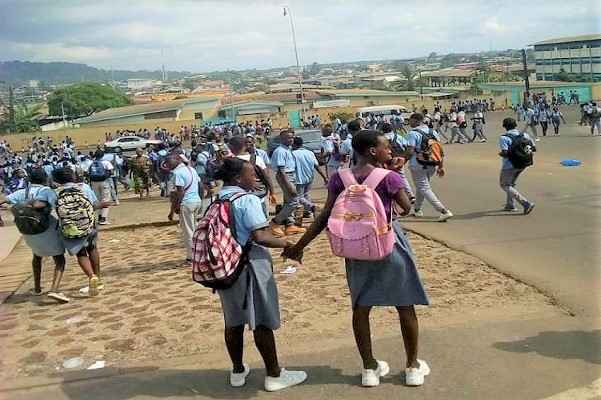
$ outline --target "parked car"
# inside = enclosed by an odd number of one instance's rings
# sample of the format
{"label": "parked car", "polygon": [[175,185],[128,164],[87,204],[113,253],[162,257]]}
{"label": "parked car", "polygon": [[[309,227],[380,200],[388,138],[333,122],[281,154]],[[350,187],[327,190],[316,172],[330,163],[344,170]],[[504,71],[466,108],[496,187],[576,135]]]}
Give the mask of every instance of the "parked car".
{"label": "parked car", "polygon": [[[313,151],[321,165],[328,160],[323,160],[321,145],[322,131],[320,130],[312,129],[310,130],[299,130],[294,132],[294,137],[301,137],[303,140],[303,147],[309,150]],[[267,151],[269,156],[271,157],[274,151],[280,144],[280,136],[278,135],[269,140],[267,144]]]}
{"label": "parked car", "polygon": [[124,150],[134,150],[139,147],[144,149],[151,145],[157,145],[163,142],[160,140],[145,139],[141,137],[135,136],[123,136],[108,142],[104,144],[105,148],[110,149],[116,152],[120,152]]}
{"label": "parked car", "polygon": [[370,114],[379,115],[383,115],[387,117],[394,114],[399,115],[402,117],[405,124],[409,121],[408,120],[413,113],[413,111],[406,107],[398,105],[384,105],[380,106],[376,106],[364,107],[358,109],[359,116],[364,119]]}

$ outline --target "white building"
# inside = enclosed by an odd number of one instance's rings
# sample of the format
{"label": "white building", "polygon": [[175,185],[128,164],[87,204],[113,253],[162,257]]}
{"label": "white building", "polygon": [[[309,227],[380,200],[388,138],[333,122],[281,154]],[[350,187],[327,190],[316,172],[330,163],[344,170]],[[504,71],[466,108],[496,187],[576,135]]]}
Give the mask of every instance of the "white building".
{"label": "white building", "polygon": [[556,75],[562,69],[566,72],[583,78],[587,77],[595,79],[601,79],[601,34],[589,34],[585,35],[559,38],[542,41],[534,44],[534,48],[536,63],[536,76],[537,80],[556,80]]}
{"label": "white building", "polygon": [[150,79],[128,79],[127,82],[127,87],[132,90],[136,90],[149,89],[153,87],[153,83],[154,81]]}

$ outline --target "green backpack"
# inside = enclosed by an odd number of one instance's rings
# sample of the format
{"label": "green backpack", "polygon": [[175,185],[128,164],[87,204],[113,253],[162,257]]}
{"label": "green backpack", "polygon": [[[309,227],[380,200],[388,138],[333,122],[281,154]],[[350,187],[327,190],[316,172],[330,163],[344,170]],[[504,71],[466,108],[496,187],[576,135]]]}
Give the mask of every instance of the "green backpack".
{"label": "green backpack", "polygon": [[95,225],[95,217],[94,208],[91,202],[85,195],[80,186],[75,186],[71,187],[65,187],[57,190],[56,210],[59,217],[61,232],[65,238],[73,239],[85,237],[93,232]]}

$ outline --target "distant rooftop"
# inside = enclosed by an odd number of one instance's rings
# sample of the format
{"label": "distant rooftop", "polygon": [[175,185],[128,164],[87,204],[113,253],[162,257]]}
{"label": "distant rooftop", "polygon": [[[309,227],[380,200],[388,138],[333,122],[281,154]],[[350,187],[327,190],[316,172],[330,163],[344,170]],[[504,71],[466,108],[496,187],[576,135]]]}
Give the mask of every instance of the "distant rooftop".
{"label": "distant rooftop", "polygon": [[558,43],[575,42],[595,40],[601,40],[601,33],[597,33],[593,34],[589,34],[574,36],[564,37],[545,40],[533,44],[535,45],[554,44]]}

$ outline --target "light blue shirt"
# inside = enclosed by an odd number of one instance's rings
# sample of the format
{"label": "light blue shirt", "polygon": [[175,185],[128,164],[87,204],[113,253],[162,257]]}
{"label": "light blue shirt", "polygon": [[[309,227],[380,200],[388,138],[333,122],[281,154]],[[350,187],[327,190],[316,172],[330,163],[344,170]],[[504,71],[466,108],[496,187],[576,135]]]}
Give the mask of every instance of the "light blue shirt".
{"label": "light blue shirt", "polygon": [[352,135],[349,133],[346,138],[343,142],[341,146],[340,151],[341,153],[346,155],[349,156],[349,167],[353,167],[353,151],[354,153],[352,146]]}
{"label": "light blue shirt", "polygon": [[199,178],[197,173],[191,168],[182,163],[180,163],[173,171],[175,187],[176,186],[184,188],[185,190],[182,200],[182,204],[196,203],[201,201],[198,190],[199,188]]}
{"label": "light blue shirt", "polygon": [[[251,237],[251,232],[260,229],[267,227],[269,223],[263,212],[261,201],[258,197],[252,194],[247,194],[237,199],[232,203],[233,215],[235,221],[236,239],[239,244],[245,245]],[[224,186],[219,193],[219,199],[226,198],[245,190],[237,186]]]}
{"label": "light blue shirt", "polygon": [[286,146],[280,145],[274,151],[272,155],[271,163],[271,167],[273,171],[277,172],[279,169],[279,167],[284,167],[284,171],[287,173],[294,173],[296,168],[295,164],[295,160],[292,153],[292,150]]}
{"label": "light blue shirt", "polygon": [[[28,199],[33,200],[37,200],[47,202],[53,209],[56,205],[56,201],[57,197],[55,192],[49,187],[37,184],[31,184],[29,190]],[[6,200],[7,200],[9,204],[16,204],[26,199],[26,195],[27,189],[20,189],[6,196]]]}
{"label": "light blue shirt", "polygon": [[264,162],[266,166],[269,166],[271,163],[270,157],[266,151],[261,149],[255,149],[256,155],[261,158]]}
{"label": "light blue shirt", "polygon": [[331,155],[327,163],[327,166],[332,167],[337,167],[343,164],[342,160],[337,160],[334,156],[335,150],[335,146],[333,140],[330,139],[322,140],[321,147],[325,153],[330,153]]}
{"label": "light blue shirt", "polygon": [[538,120],[541,122],[547,122],[548,120],[548,116],[547,111],[543,110],[541,110],[538,115]]}
{"label": "light blue shirt", "polygon": [[[517,129],[513,129],[506,132],[506,134],[504,135],[501,135],[499,139],[499,145],[501,150],[508,150],[512,142],[512,138],[505,136],[507,134],[514,135],[519,135],[520,133]],[[505,170],[509,169],[513,169],[514,167],[510,160],[504,157],[502,163],[502,169]],[[524,137],[532,142],[531,137],[527,133],[523,133]]]}
{"label": "light blue shirt", "polygon": [[392,132],[390,132],[385,134],[385,135],[390,142],[396,141],[403,149],[407,146],[407,140],[404,136],[398,135]]}
{"label": "light blue shirt", "polygon": [[311,183],[314,178],[314,168],[319,165],[314,153],[306,148],[301,147],[301,148],[294,150],[293,154],[296,159],[296,184],[304,184]]}
{"label": "light blue shirt", "polygon": [[[409,168],[423,168],[423,166],[417,162],[417,154],[420,148],[422,139],[422,133],[420,132],[428,133],[430,129],[427,125],[421,125],[409,131],[407,138],[407,146],[415,147],[410,157],[409,164]],[[436,139],[440,141],[440,138],[438,134],[435,130],[432,130],[433,134]]]}
{"label": "light blue shirt", "polygon": [[114,168],[111,173],[111,177],[115,177],[119,176],[119,171],[123,164],[123,159],[118,155],[114,153],[108,153],[103,156],[101,160],[107,161],[111,163],[112,164]]}

